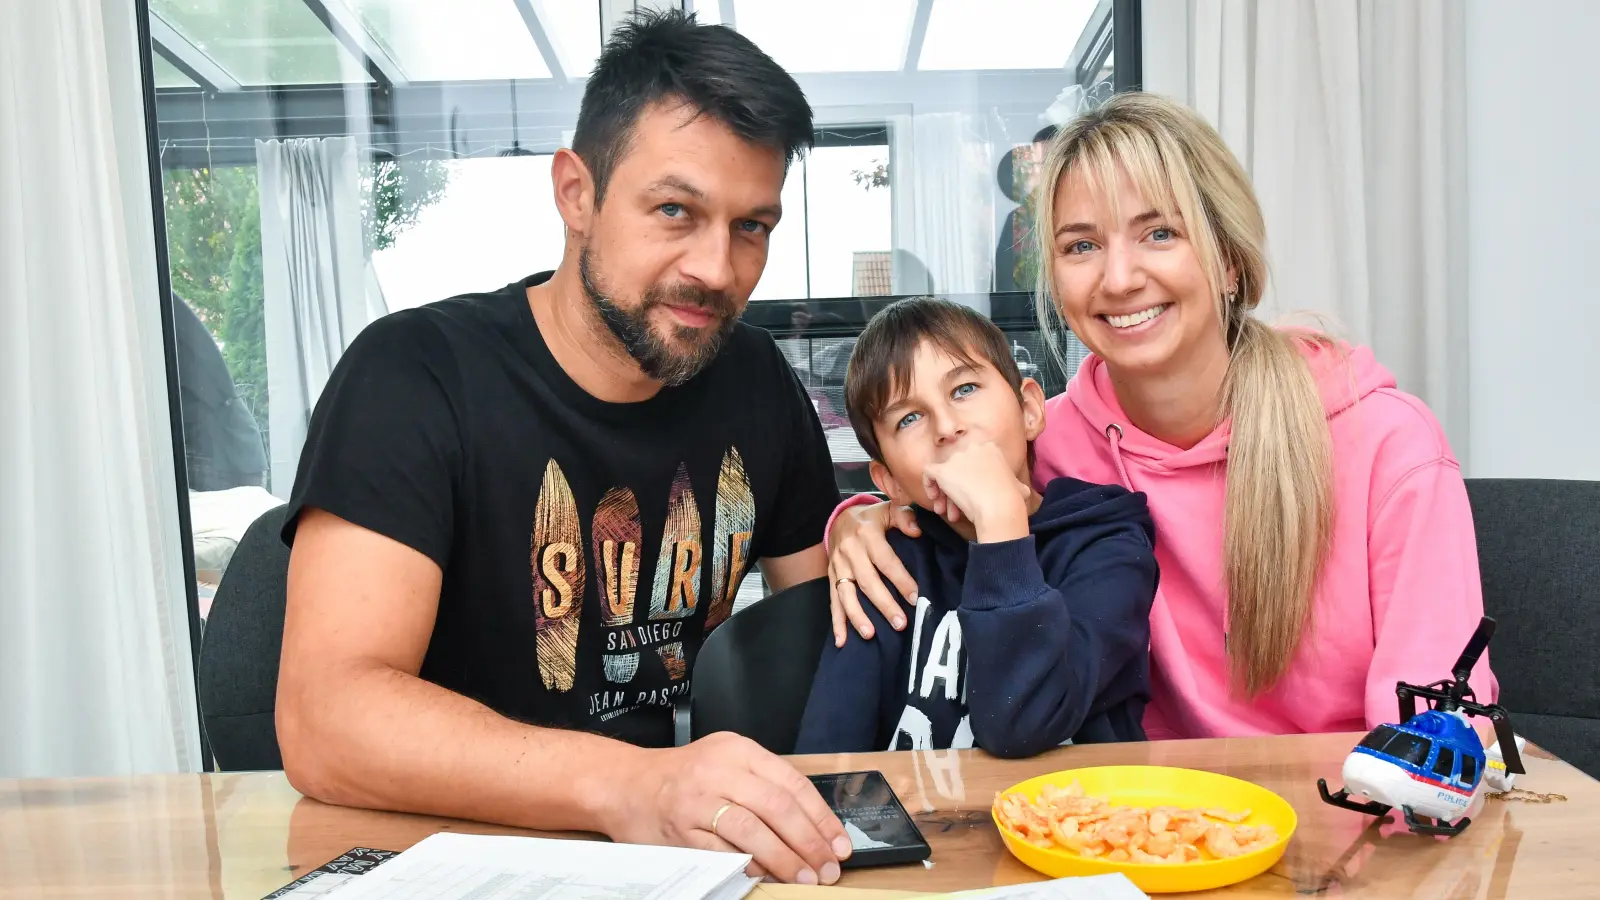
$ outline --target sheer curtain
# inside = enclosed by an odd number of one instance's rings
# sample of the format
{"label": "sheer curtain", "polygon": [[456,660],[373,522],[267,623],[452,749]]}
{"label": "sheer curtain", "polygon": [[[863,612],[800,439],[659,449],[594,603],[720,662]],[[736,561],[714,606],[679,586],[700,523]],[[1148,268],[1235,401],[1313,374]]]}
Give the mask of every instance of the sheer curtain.
{"label": "sheer curtain", "polygon": [[951,112],[891,116],[893,200],[893,289],[895,293],[986,294],[990,289],[996,239],[992,144],[983,134],[983,120],[967,113]]}
{"label": "sheer curtain", "polygon": [[257,141],[262,240],[264,308],[270,411],[271,492],[286,499],[291,488],[313,408],[336,362],[363,327],[386,312],[364,245],[357,143],[353,138]]}
{"label": "sheer curtain", "polygon": [[1458,453],[1464,453],[1468,438],[1464,34],[1462,10],[1457,0],[1188,0],[1187,8],[1170,3],[1146,3],[1146,16],[1187,15],[1191,40],[1189,102],[1213,123],[1248,168],[1267,217],[1273,278],[1262,311],[1267,318],[1309,311],[1327,319],[1345,337],[1371,345],[1405,390],[1421,395],[1443,423]]}
{"label": "sheer curtain", "polygon": [[0,723],[0,776],[55,776],[196,770],[200,758],[156,269],[153,218],[133,5],[115,0],[0,3],[0,196]]}

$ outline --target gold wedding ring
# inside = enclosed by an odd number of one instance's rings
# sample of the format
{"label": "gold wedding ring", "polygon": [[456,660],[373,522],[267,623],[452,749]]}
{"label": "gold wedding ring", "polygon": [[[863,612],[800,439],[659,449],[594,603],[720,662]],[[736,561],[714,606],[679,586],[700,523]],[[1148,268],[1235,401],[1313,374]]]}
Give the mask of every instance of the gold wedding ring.
{"label": "gold wedding ring", "polygon": [[716,836],[721,837],[717,833],[718,826],[721,818],[728,810],[732,808],[735,804],[731,803],[724,803],[716,812],[711,820],[710,831]]}
{"label": "gold wedding ring", "polygon": [[836,586],[842,587],[846,584],[855,584],[855,580],[849,576],[840,577],[836,582]]}

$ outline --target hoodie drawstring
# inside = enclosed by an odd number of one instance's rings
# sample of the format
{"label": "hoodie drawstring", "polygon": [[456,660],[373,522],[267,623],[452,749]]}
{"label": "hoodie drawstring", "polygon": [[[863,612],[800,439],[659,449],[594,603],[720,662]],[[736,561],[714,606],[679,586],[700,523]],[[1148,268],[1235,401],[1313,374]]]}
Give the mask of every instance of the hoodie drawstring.
{"label": "hoodie drawstring", "polygon": [[1134,490],[1126,470],[1121,453],[1120,442],[1123,436],[1123,431],[1120,425],[1113,423],[1106,426],[1106,434],[1110,443],[1114,463],[1123,486],[1130,491]]}

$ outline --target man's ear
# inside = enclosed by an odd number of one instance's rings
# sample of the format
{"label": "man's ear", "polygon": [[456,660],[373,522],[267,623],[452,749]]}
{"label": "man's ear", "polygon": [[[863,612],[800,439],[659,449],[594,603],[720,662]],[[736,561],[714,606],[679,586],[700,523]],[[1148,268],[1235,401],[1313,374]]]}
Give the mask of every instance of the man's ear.
{"label": "man's ear", "polygon": [[551,175],[555,204],[567,230],[581,236],[588,236],[595,211],[595,183],[587,164],[570,149],[562,148],[555,153],[551,167]]}
{"label": "man's ear", "polygon": [[1028,441],[1036,440],[1045,428],[1045,399],[1041,387],[1032,377],[1022,379],[1019,390],[1023,416],[1024,432]]}
{"label": "man's ear", "polygon": [[869,474],[873,482],[881,492],[885,494],[893,505],[898,506],[910,505],[912,501],[899,482],[882,463],[875,460],[869,463]]}

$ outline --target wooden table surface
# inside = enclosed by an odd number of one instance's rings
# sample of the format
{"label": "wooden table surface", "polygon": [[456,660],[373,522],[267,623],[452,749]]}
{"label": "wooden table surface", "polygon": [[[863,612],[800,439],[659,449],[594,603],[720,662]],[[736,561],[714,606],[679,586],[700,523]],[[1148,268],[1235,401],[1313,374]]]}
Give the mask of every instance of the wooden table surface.
{"label": "wooden table surface", "polygon": [[[841,886],[937,891],[1019,883],[1036,877],[1007,854],[987,813],[994,793],[1035,774],[1093,765],[1138,764],[1179,766],[1217,771],[1258,783],[1284,796],[1298,812],[1299,828],[1282,862],[1266,875],[1215,894],[1266,898],[1308,894],[1343,897],[1534,898],[1600,897],[1600,783],[1558,760],[1531,754],[1519,787],[1569,798],[1545,804],[1490,799],[1463,836],[1447,840],[1410,835],[1401,824],[1371,825],[1372,819],[1321,804],[1315,788],[1318,776],[1337,782],[1342,761],[1359,734],[1067,747],[1028,761],[1000,761],[970,750],[796,758],[807,773],[876,769],[885,773],[933,846],[933,864],[847,872]],[[221,898],[255,900],[353,847],[401,850],[437,830],[525,833],[476,823],[332,807],[297,795],[280,772],[0,782],[0,897]]]}

